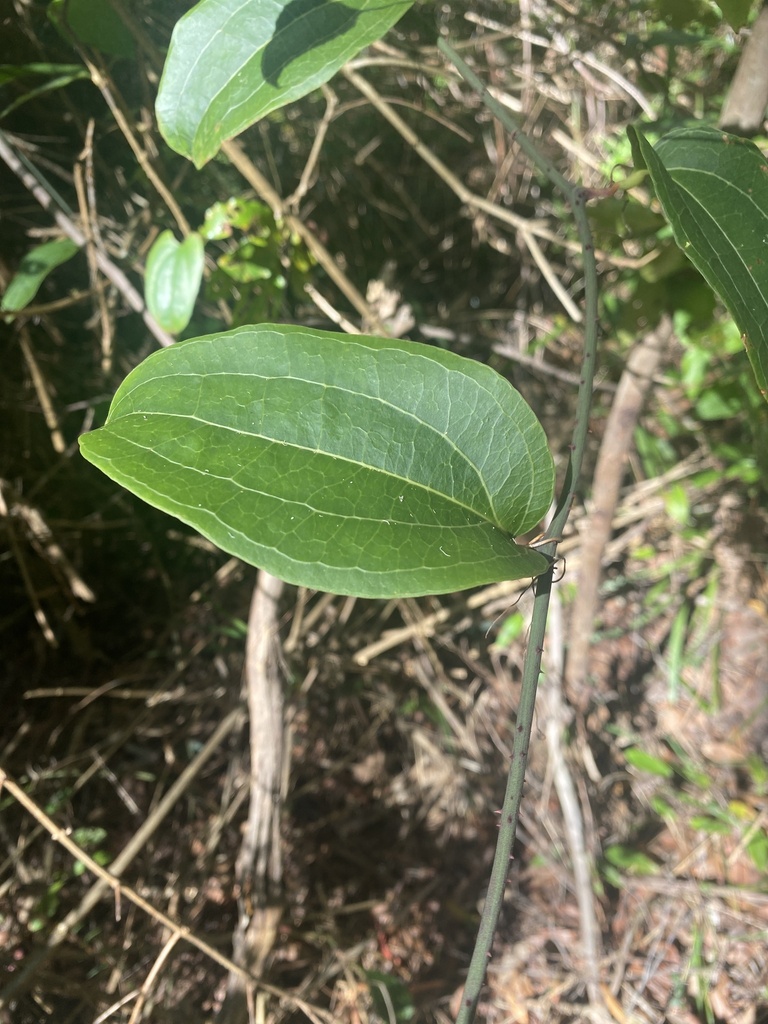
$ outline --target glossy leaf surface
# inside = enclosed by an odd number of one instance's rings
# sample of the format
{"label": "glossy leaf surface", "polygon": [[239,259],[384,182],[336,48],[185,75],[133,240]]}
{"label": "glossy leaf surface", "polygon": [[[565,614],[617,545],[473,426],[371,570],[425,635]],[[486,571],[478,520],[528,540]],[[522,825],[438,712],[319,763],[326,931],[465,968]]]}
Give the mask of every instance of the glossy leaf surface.
{"label": "glossy leaf surface", "polygon": [[180,244],[169,229],[158,236],[148,254],[145,271],[145,299],[149,310],[160,325],[171,333],[180,333],[190,321],[202,278],[204,266],[204,244],[201,236],[195,232],[191,234]]}
{"label": "glossy leaf surface", "polygon": [[679,129],[664,136],[654,148],[637,130],[629,129],[636,161],[646,164],[655,189],[679,246],[722,299],[742,333],[758,386],[764,397],[768,398],[768,160],[752,142],[706,127]]}
{"label": "glossy leaf surface", "polygon": [[410,0],[220,0],[202,0],[179,20],[174,30],[156,102],[156,113],[161,133],[172,148],[201,167],[217,153],[222,142],[233,137],[270,112],[304,96],[330,79],[347,60],[383,35],[412,4]]}
{"label": "glossy leaf surface", "polygon": [[408,342],[333,334],[296,327],[261,325],[188,341],[155,353],[129,375],[115,395],[105,427],[81,437],[83,456],[143,499],[189,523],[222,548],[292,583],[338,593],[378,597],[441,593],[497,581],[538,575],[549,566],[546,556],[514,543],[514,535],[535,527],[551,502],[554,470],[542,428],[519,393],[489,367],[448,352]]}

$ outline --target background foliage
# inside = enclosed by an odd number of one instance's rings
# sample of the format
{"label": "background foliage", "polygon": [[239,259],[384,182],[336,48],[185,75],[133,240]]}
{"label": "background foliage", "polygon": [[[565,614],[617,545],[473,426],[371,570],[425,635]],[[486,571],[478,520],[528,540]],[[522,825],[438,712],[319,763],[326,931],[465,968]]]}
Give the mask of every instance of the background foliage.
{"label": "background foliage", "polygon": [[[605,949],[622,950],[605,970],[618,1011],[642,1020],[755,1020],[765,1013],[765,414],[735,327],[675,244],[647,187],[592,204],[603,278],[600,384],[593,420],[594,456],[628,351],[669,315],[676,333],[640,421],[607,563],[590,701],[568,735],[590,848],[598,859],[597,908]],[[277,194],[314,230],[380,316],[407,336],[487,361],[526,394],[559,454],[570,434],[581,329],[564,303],[581,295],[573,238],[558,201],[469,94],[434,59],[435,26],[464,41],[483,76],[503,92],[566,173],[602,189],[616,164],[631,162],[625,124],[640,118],[650,139],[695,120],[715,123],[740,45],[714,3],[593,3],[504,6],[419,5],[356,68],[470,190],[541,226],[537,236],[458,197],[346,76],[259,122],[242,144]],[[84,850],[110,863],[237,699],[250,574],[102,477],[75,454],[78,433],[102,422],[117,384],[157,343],[82,250],[40,280],[36,265],[14,278],[37,245],[62,245],[52,218],[2,163],[3,226],[0,267],[5,312],[20,304],[7,284],[26,288],[33,305],[3,330],[2,524],[7,541],[0,586],[5,657],[0,760],[60,825],[75,829]],[[276,985],[295,988],[335,1019],[447,1020],[474,933],[516,700],[515,675],[528,605],[503,591],[379,605],[291,591],[285,598],[283,626],[293,754],[285,828],[286,906],[269,971]],[[204,290],[182,337],[270,319],[334,329],[333,315],[359,323],[357,312],[318,266],[306,243],[223,156],[198,171],[163,145],[151,119],[163,55],[184,3],[69,4],[69,30],[58,7],[18,2],[3,24],[8,63],[0,69],[0,127],[59,202],[139,290],[147,254],[161,231],[200,230],[207,240]],[[500,939],[484,1012],[488,1020],[577,1018],[583,998],[569,858],[560,807],[549,791],[547,754],[539,740],[534,755],[518,886]],[[224,742],[132,870],[131,882],[171,914],[226,947],[235,912],[231,883],[245,783],[243,740],[235,733]],[[162,928],[102,901],[12,1012],[12,1021],[94,1020],[110,1006],[124,1020],[163,943]],[[21,968],[88,888],[76,864],[9,799],[3,804],[2,930],[6,978]],[[155,977],[144,1013],[158,1022],[214,1012],[221,998],[221,968],[186,948]],[[273,1003],[270,1019],[306,1020],[298,1010]],[[301,180],[319,131],[327,132],[308,180]],[[391,645],[375,657],[363,652],[389,634]],[[578,596],[566,574],[563,603]]]}

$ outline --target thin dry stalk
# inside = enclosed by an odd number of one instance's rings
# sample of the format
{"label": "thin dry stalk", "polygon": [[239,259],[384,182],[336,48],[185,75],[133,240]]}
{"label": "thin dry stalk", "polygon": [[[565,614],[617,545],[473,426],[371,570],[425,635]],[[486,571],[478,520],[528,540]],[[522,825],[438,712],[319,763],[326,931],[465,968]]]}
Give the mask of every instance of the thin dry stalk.
{"label": "thin dry stalk", "polygon": [[52,446],[55,452],[62,455],[66,450],[66,443],[60,427],[58,415],[54,407],[47,381],[40,368],[35,355],[30,334],[26,324],[22,324],[19,329],[19,342],[45,421],[50,433]]}
{"label": "thin dry stalk", "polygon": [[[249,789],[250,795],[249,813],[235,869],[235,876],[238,893],[238,922],[233,939],[233,959],[251,977],[259,977],[275,940],[281,911],[279,901],[282,879],[282,861],[280,835],[284,745],[283,696],[278,666],[278,603],[284,587],[283,581],[261,570],[254,590],[249,615],[244,685],[249,717],[250,755]],[[224,1022],[243,1020],[249,994],[241,973],[232,973],[229,979],[227,996],[220,1018]]]}
{"label": "thin dry stalk", "polygon": [[184,237],[191,233],[191,228],[179,205],[168,187],[155,169],[146,153],[138,141],[129,123],[128,117],[123,111],[122,101],[113,81],[103,65],[97,66],[81,51],[81,56],[91,76],[93,83],[100,91],[122,133],[135,156],[141,168],[172,215]]}
{"label": "thin dry stalk", "polygon": [[298,217],[287,212],[286,205],[276,191],[246,154],[242,147],[232,140],[222,144],[222,151],[244,178],[271,209],[276,219],[283,221],[289,229],[299,235],[321,267],[346,297],[364,320],[372,324],[373,329],[386,336],[387,331],[363,296],[337,264],[330,253],[306,224]]}
{"label": "thin dry stalk", "polygon": [[[68,214],[59,207],[51,192],[44,187],[42,175],[30,171],[14,150],[7,135],[0,130],[0,157],[20,180],[44,209],[49,212],[64,235],[80,247],[84,247],[86,243],[85,235]],[[144,323],[159,343],[164,346],[172,345],[174,340],[155,320],[149,312],[141,295],[128,279],[122,270],[112,261],[104,250],[99,248],[96,252],[96,261],[100,269],[122,296],[131,309],[142,316]]]}
{"label": "thin dry stalk", "polygon": [[656,330],[642,337],[631,353],[621,379],[609,414],[594,476],[591,510],[582,528],[581,561],[579,576],[579,599],[575,603],[571,622],[565,678],[570,699],[583,710],[589,701],[587,681],[591,640],[598,606],[602,559],[610,537],[625,468],[625,461],[645,398],[657,368],[672,338],[672,325],[669,317],[664,317]]}
{"label": "thin dry stalk", "polygon": [[445,164],[402,119],[370,83],[348,67],[343,71],[346,77],[371,103],[375,108],[395,129],[414,151],[445,183],[466,206],[477,211],[481,211],[517,229],[520,233],[532,256],[569,316],[576,322],[581,321],[581,312],[560,282],[534,237],[536,223],[513,213],[507,209],[470,191]]}
{"label": "thin dry stalk", "polygon": [[91,288],[97,300],[102,334],[101,346],[102,350],[102,373],[109,374],[112,367],[113,333],[112,319],[109,313],[102,279],[99,274],[96,253],[97,249],[103,247],[99,229],[93,166],[93,142],[94,120],[90,119],[87,126],[85,145],[75,165],[74,178],[80,213],[86,244],[86,250]]}
{"label": "thin dry stalk", "polygon": [[[0,996],[0,1007],[7,1004],[34,985],[35,976],[54,951],[112,887],[119,907],[120,892],[125,891],[119,880],[121,875],[140,852],[208,761],[228,735],[243,724],[243,713],[239,708],[230,712],[217,728],[202,749],[182,773],[111,866],[111,871],[107,872],[96,863],[92,870],[99,878],[80,902],[50,933],[47,943],[26,959],[24,966],[9,982]],[[60,829],[37,806],[0,768],[0,780],[12,794],[49,832],[51,836],[90,867],[91,862],[68,836]],[[167,925],[178,931],[174,922],[168,921]],[[149,905],[142,901],[142,906],[145,910]]]}
{"label": "thin dry stalk", "polygon": [[326,109],[322,118],[318,124],[310,153],[296,189],[285,201],[286,208],[295,209],[311,187],[313,179],[316,173],[321,151],[329,127],[335,115],[338,104],[338,99],[335,93],[326,85],[322,85],[322,91],[326,101]]}
{"label": "thin dry stalk", "polygon": [[139,1024],[147,1001],[156,983],[162,969],[181,936],[173,933],[166,942],[151,968],[140,990],[129,1020],[128,1024]]}
{"label": "thin dry stalk", "polygon": [[546,656],[549,666],[545,683],[540,687],[541,714],[546,722],[545,729],[548,753],[555,787],[563,816],[578,906],[585,980],[590,1003],[594,1010],[604,1006],[600,985],[600,938],[592,880],[594,868],[585,838],[584,823],[574,782],[563,749],[563,733],[568,719],[562,693],[563,651],[562,608],[558,590],[554,587],[550,608],[548,637]]}
{"label": "thin dry stalk", "polygon": [[[95,861],[29,797],[19,785],[0,767],[0,792],[4,787],[23,808],[44,827],[50,836],[100,880],[87,896],[100,888],[100,895],[111,889],[114,894],[118,914],[123,897],[169,931],[172,936],[182,939],[231,972],[239,975],[246,984],[259,985],[264,991],[301,1010],[312,1020],[333,1024],[333,1017],[325,1011],[282,989],[262,982],[225,956],[187,927],[179,924],[166,914],[156,908],[133,889],[121,882],[114,872],[108,871]],[[26,960],[25,970],[5,988],[0,996],[0,1009],[6,1007],[35,980],[28,975],[36,973],[45,957],[33,955]],[[50,952],[53,939],[57,936],[59,942],[74,925],[67,925],[70,915],[55,928],[44,953]],[[218,733],[231,720],[241,721],[241,713],[239,709],[232,712],[219,728]],[[18,984],[23,974],[26,984]]]}

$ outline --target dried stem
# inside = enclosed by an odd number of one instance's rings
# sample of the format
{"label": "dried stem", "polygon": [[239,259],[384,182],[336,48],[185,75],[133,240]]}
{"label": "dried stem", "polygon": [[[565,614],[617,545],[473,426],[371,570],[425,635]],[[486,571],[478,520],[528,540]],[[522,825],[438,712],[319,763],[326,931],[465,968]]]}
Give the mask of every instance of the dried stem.
{"label": "dried stem", "polygon": [[[552,568],[535,582],[536,593],[524,666],[522,690],[515,732],[514,745],[504,802],[501,811],[499,833],[488,890],[476,943],[471,960],[456,1024],[470,1024],[474,1021],[503,901],[504,891],[518,823],[546,626],[553,574]],[[574,497],[583,459],[588,428],[595,364],[597,336],[597,275],[593,242],[586,212],[585,190],[565,179],[548,159],[541,155],[533,143],[520,129],[505,107],[492,96],[481,81],[451,47],[442,38],[437,45],[482,100],[532,162],[560,191],[572,210],[581,246],[584,276],[584,331],[582,370],[574,431],[566,477],[550,529],[551,542],[541,550],[554,558],[557,548],[557,538],[562,534]]]}

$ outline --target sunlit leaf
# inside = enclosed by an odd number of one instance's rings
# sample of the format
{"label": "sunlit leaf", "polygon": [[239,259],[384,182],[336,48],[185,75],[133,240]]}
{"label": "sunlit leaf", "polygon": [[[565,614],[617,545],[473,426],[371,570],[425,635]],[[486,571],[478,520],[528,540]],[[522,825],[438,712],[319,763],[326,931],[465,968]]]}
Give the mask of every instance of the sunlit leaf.
{"label": "sunlit leaf", "polygon": [[624,751],[624,756],[628,764],[629,764],[641,771],[666,778],[671,777],[674,773],[673,768],[665,761],[638,748],[633,747]]}
{"label": "sunlit leaf", "polygon": [[275,109],[299,99],[329,80],[348,59],[383,35],[411,5],[411,0],[203,0],[179,20],[174,30],[156,102],[157,124],[169,145],[201,167],[216,154],[220,145]]}
{"label": "sunlit leaf", "polygon": [[543,554],[516,544],[513,538],[537,525],[553,494],[553,466],[542,428],[519,393],[487,366],[441,350],[403,341],[341,335],[291,326],[262,325],[191,340],[155,353],[129,375],[115,395],[105,427],[80,438],[83,455],[141,498],[189,523],[222,548],[294,584],[357,596],[398,596],[448,592],[491,582],[540,575],[550,564]]}
{"label": "sunlit leaf", "polygon": [[664,137],[653,148],[638,130],[629,128],[636,160],[647,165],[657,195],[680,247],[726,304],[741,332],[760,391],[768,400],[768,161],[754,143],[706,126],[675,130]]}
{"label": "sunlit leaf", "polygon": [[655,861],[643,852],[621,844],[617,844],[608,847],[605,851],[605,860],[614,867],[634,876],[649,876],[659,873],[659,868]]}
{"label": "sunlit leaf", "polygon": [[179,333],[189,324],[200,285],[204,267],[204,242],[198,233],[191,234],[180,244],[171,231],[167,230],[159,235],[148,254],[145,271],[145,297],[148,309],[163,328],[171,333]]}
{"label": "sunlit leaf", "polygon": [[763,830],[759,830],[747,843],[747,850],[754,864],[760,871],[765,872],[768,868],[768,836]]}
{"label": "sunlit leaf", "polygon": [[729,835],[733,830],[732,825],[727,821],[707,815],[695,815],[690,818],[690,826],[694,829],[711,834],[718,834]]}

